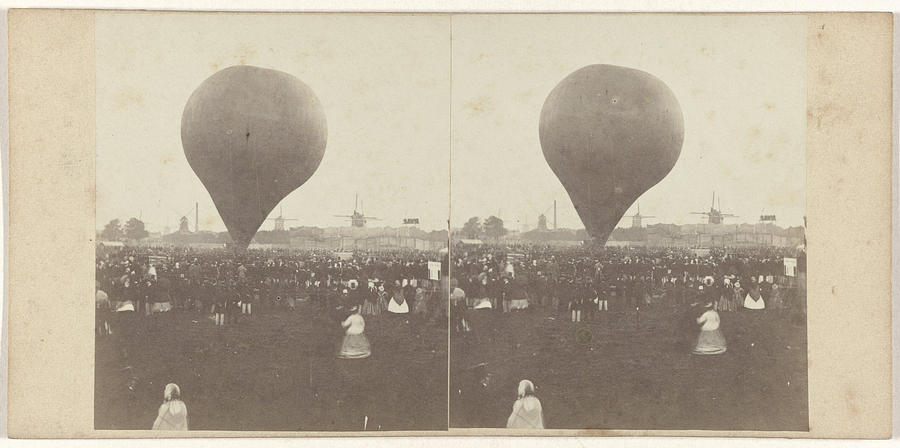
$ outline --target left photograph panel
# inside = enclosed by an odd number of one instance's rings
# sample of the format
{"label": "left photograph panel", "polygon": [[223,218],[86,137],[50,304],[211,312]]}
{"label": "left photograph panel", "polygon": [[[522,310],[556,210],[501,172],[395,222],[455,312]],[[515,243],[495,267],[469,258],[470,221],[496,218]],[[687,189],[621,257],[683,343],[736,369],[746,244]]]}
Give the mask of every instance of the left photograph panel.
{"label": "left photograph panel", "polygon": [[442,285],[447,273],[449,198],[450,48],[449,17],[396,15],[108,13],[95,14],[96,98],[96,308],[94,387],[94,428],[100,430],[397,431],[447,429],[448,303]]}

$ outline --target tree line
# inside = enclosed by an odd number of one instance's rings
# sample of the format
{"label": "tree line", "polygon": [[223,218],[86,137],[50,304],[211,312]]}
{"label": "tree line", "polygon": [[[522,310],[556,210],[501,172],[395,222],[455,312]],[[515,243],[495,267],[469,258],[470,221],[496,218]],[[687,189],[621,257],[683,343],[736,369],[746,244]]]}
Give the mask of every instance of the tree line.
{"label": "tree line", "polygon": [[478,217],[471,217],[463,226],[461,233],[465,238],[474,239],[487,238],[499,241],[500,238],[507,234],[508,230],[504,226],[503,220],[493,215],[483,221]]}
{"label": "tree line", "polygon": [[144,222],[136,218],[131,218],[126,223],[122,224],[119,219],[113,219],[106,224],[100,234],[101,239],[107,241],[119,241],[123,239],[139,240],[148,237],[149,233],[145,228]]}

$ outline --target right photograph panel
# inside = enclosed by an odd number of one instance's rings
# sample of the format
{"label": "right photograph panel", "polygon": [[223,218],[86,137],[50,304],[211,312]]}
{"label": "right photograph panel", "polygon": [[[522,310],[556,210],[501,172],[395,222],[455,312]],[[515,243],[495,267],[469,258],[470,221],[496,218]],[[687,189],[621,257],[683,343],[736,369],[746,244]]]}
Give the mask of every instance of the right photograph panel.
{"label": "right photograph panel", "polygon": [[450,324],[450,426],[454,428],[569,429],[808,430],[806,282],[806,17],[797,15],[457,15],[452,17]]}

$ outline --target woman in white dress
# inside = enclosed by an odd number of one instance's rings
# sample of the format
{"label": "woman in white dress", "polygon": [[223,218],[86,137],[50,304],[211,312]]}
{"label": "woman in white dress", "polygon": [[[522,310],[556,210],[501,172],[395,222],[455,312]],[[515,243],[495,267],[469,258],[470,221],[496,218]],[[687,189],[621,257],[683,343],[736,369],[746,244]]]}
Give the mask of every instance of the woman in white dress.
{"label": "woman in white dress", "polygon": [[188,418],[186,406],[180,396],[180,389],[175,383],[170,383],[165,387],[164,396],[164,402],[159,409],[158,416],[155,421],[152,428],[153,430],[174,431],[188,431]]}
{"label": "woman in white dress", "polygon": [[512,412],[507,421],[507,428],[530,429],[544,429],[544,421],[541,403],[534,393],[534,386],[532,382],[528,380],[521,380],[518,387],[518,394],[516,402],[514,403]]}
{"label": "woman in white dress", "polygon": [[371,351],[369,342],[364,334],[365,326],[365,320],[359,313],[359,307],[355,306],[351,308],[351,314],[342,323],[342,327],[346,330],[342,343],[338,358],[345,359],[360,359],[370,357]]}
{"label": "woman in white dress", "polygon": [[701,326],[699,336],[692,352],[694,355],[714,355],[724,353],[728,347],[723,333],[720,328],[720,317],[713,305],[713,300],[706,303],[704,312],[697,318],[696,322]]}

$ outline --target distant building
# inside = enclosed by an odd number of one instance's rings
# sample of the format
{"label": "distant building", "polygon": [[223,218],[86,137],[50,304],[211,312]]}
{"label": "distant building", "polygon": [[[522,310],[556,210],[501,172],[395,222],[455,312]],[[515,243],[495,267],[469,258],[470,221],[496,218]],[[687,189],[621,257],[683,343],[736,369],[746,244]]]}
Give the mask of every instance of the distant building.
{"label": "distant building", "polygon": [[618,228],[614,230],[606,246],[637,246],[683,248],[746,247],[797,247],[802,245],[804,240],[804,232],[802,227],[782,228],[770,223],[732,225],[718,224],[695,224],[679,226],[662,224],[648,226],[640,232],[633,228],[626,229]]}
{"label": "distant building", "polygon": [[439,250],[447,247],[447,232],[426,232],[414,227],[390,228],[342,227],[343,228],[325,228],[321,237],[300,236],[291,238],[291,247],[302,249],[323,249],[344,251],[355,250],[393,250],[400,249]]}

